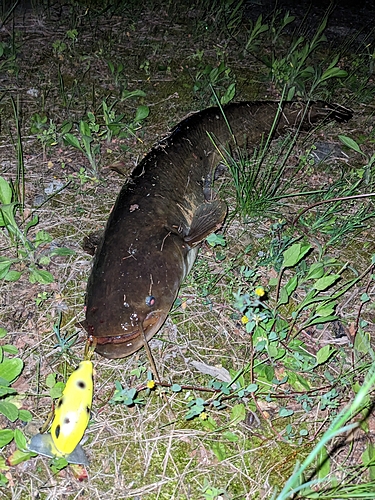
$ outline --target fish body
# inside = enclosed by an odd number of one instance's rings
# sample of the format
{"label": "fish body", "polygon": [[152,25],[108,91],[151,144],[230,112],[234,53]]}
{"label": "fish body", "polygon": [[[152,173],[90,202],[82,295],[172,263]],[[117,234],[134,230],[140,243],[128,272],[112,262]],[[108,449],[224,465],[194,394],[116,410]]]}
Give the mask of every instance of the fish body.
{"label": "fish body", "polygon": [[200,242],[222,225],[227,211],[225,203],[214,197],[210,188],[215,169],[220,160],[218,149],[236,145],[240,147],[257,145],[272,129],[274,138],[287,129],[299,126],[303,129],[309,129],[316,123],[329,116],[339,121],[345,121],[351,117],[350,111],[340,107],[331,107],[322,101],[307,105],[295,102],[283,103],[279,112],[280,103],[274,102],[245,102],[227,105],[224,109],[225,119],[221,110],[215,107],[193,114],[177,125],[169,136],[154,147],[133,171],[129,181],[122,188],[108,220],[104,235],[97,249],[91,274],[88,281],[86,297],[86,319],[82,323],[88,334],[96,339],[96,351],[107,358],[120,358],[132,354],[144,345],[144,336],[148,340],[161,328],[176,298],[181,283],[190,270],[195,260]]}

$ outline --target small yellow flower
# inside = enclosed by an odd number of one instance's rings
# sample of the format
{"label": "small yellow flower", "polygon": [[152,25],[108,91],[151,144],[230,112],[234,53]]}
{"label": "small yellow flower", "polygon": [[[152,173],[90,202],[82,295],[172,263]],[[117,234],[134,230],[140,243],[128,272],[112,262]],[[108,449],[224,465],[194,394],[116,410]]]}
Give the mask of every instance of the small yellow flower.
{"label": "small yellow flower", "polygon": [[266,293],[263,287],[262,286],[258,286],[255,290],[255,294],[260,297],[263,297],[265,294]]}
{"label": "small yellow flower", "polygon": [[249,319],[245,316],[244,315],[241,319],[242,324],[245,325],[248,323]]}
{"label": "small yellow flower", "polygon": [[155,386],[155,381],[153,380],[149,380],[146,385],[147,385],[148,390],[149,389],[153,389]]}
{"label": "small yellow flower", "polygon": [[203,420],[207,420],[208,418],[208,414],[206,412],[202,412],[199,416],[200,419]]}

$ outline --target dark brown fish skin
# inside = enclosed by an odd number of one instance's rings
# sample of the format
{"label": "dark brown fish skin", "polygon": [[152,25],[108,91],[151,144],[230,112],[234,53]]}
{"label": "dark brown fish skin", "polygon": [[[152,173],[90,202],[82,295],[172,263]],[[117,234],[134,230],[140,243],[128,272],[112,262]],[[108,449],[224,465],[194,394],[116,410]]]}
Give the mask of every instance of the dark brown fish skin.
{"label": "dark brown fish skin", "polygon": [[[263,136],[268,134],[273,125],[279,104],[275,102],[249,102],[232,104],[224,108],[226,120],[219,108],[210,108],[189,116],[174,128],[170,136],[155,146],[134,170],[128,183],[124,185],[110,214],[104,235],[97,249],[91,274],[88,281],[86,299],[86,318],[82,325],[97,342],[96,351],[107,358],[121,358],[133,353],[144,345],[142,328],[148,341],[161,328],[175,300],[181,283],[193,264],[198,250],[197,244],[222,224],[226,214],[226,205],[219,200],[208,200],[209,182],[220,158],[208,132],[218,145],[233,145],[233,135],[239,147],[258,145]],[[306,105],[302,103],[283,103],[274,132],[274,136],[281,135],[286,129],[298,127],[303,116],[302,129],[309,129],[318,122],[328,118],[343,122],[351,118],[351,111],[338,106],[332,107],[323,102],[311,103],[305,113]]]}

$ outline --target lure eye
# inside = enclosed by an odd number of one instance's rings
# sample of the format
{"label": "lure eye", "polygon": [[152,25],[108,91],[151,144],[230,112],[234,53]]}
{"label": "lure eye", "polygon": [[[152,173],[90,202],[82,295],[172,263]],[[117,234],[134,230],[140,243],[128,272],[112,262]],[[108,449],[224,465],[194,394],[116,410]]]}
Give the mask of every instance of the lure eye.
{"label": "lure eye", "polygon": [[148,307],[151,307],[155,305],[156,300],[154,296],[151,295],[146,297],[145,302]]}

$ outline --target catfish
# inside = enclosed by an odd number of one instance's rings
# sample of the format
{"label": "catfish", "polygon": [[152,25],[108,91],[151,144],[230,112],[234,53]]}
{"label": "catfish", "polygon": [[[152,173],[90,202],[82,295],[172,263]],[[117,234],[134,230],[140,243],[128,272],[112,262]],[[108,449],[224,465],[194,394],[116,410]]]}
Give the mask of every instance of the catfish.
{"label": "catfish", "polygon": [[173,305],[182,282],[193,266],[201,242],[223,224],[227,211],[227,205],[213,194],[212,186],[215,170],[221,159],[220,152],[235,147],[254,147],[270,134],[274,138],[290,129],[309,130],[322,120],[348,121],[352,116],[352,111],[340,106],[333,106],[321,101],[307,103],[295,102],[266,102],[232,103],[222,108],[212,107],[188,116],[173,129],[169,136],[162,140],[143,158],[121,190],[108,220],[104,234],[97,248],[87,286],[86,299],[86,318],[81,324],[96,341],[96,352],[108,358],[121,358],[130,355],[146,344],[161,328]]}

